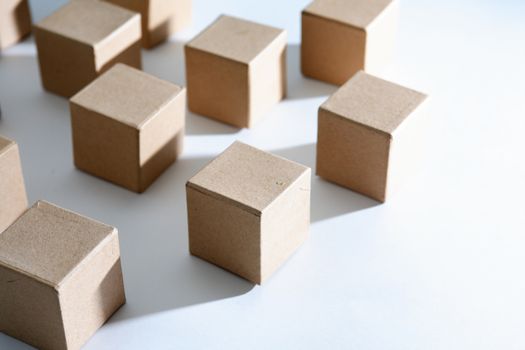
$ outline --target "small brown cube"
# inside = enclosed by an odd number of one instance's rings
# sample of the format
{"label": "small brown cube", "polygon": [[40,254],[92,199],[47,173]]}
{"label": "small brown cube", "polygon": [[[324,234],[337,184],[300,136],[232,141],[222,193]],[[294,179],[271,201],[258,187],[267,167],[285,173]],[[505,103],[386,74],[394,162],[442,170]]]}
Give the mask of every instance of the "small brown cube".
{"label": "small brown cube", "polygon": [[186,66],[186,73],[188,88],[188,103],[191,111],[238,127],[252,127],[262,115],[286,95],[286,70],[285,66],[286,42],[286,31],[228,16],[222,16],[185,46]]}
{"label": "small brown cube", "polygon": [[99,75],[107,70],[116,63],[120,62],[141,69],[141,38],[140,15],[136,13],[103,1],[91,0],[89,1],[71,1],[51,15],[35,25],[34,32],[38,55],[42,83],[45,89],[65,97],[70,97],[82,89]]}
{"label": "small brown cube", "polygon": [[386,81],[360,71],[327,100],[319,109],[317,155],[317,174],[326,179],[382,202],[386,200],[388,194],[407,178],[406,177],[416,169],[422,154],[426,117],[423,112],[427,96],[418,92]]}
{"label": "small brown cube", "polygon": [[45,202],[39,201],[6,230],[0,236],[0,328],[4,333],[40,349],[77,350],[88,340],[125,301],[125,297],[120,258],[118,234],[116,229]]}
{"label": "small brown cube", "polygon": [[143,192],[168,167],[174,162],[182,150],[184,131],[186,103],[186,90],[182,87],[178,86],[122,64],[117,64],[81,91],[70,100],[74,160],[77,168],[136,192]]}
{"label": "small brown cube", "polygon": [[267,280],[292,254],[307,238],[310,221],[310,190],[311,172],[309,168],[262,151],[239,142],[236,142],[187,182],[186,184],[190,250],[192,254],[230,271],[254,283],[260,284]]}
{"label": "small brown cube", "polygon": [[390,60],[393,53],[397,28],[398,6],[398,0],[315,0],[302,12],[302,30],[301,61],[302,71],[305,76],[341,86],[358,71],[363,70],[370,73],[379,73]]}

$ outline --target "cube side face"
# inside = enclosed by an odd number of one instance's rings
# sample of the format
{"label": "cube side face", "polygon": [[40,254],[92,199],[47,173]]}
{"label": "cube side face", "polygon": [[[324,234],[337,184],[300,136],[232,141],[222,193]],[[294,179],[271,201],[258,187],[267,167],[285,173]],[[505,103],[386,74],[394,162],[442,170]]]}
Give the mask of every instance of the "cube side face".
{"label": "cube side face", "polygon": [[279,37],[249,65],[249,118],[248,127],[253,126],[260,118],[266,112],[285,97],[287,88],[286,73],[286,50],[287,46],[285,33]]}
{"label": "cube side face", "polygon": [[248,126],[249,122],[248,66],[244,64],[186,46],[185,48],[188,103],[189,108],[192,112],[203,115],[222,122],[242,128]]}
{"label": "cube side face", "polygon": [[190,24],[191,20],[192,4],[192,0],[149,0],[148,21],[146,29],[143,33],[144,46],[148,48],[155,46],[169,38],[174,33],[182,29]]}
{"label": "cube side face", "polygon": [[74,162],[77,168],[91,174],[136,192],[140,191],[139,164],[139,134],[138,130],[119,122],[115,121],[108,117],[89,110],[74,103],[70,103],[72,129]]}
{"label": "cube side face", "polygon": [[92,47],[35,27],[34,32],[38,55],[41,79],[44,88],[49,91],[64,97],[70,97],[79,91],[94,79],[97,75],[95,64],[94,52]]}
{"label": "cube side face", "polygon": [[141,70],[141,41],[142,33],[140,20],[140,16],[137,15],[126,22],[116,31],[104,41],[96,45],[95,50],[95,67],[98,75],[103,73],[117,63],[122,63]]}
{"label": "cube side face", "polygon": [[394,132],[389,161],[388,174],[387,197],[390,197],[408,182],[408,181],[421,167],[425,157],[427,155],[426,151],[428,148],[428,135],[430,128],[428,110],[428,103],[424,101]]}
{"label": "cube side face", "polygon": [[68,349],[80,349],[87,341],[125,302],[125,297],[118,238],[116,232],[110,240],[104,243],[104,247],[92,256],[88,257],[59,290],[59,297]]}
{"label": "cube side face", "polygon": [[28,0],[2,0],[2,4],[0,4],[0,49],[4,49],[17,43],[31,32],[31,18]]}
{"label": "cube side face", "polygon": [[318,122],[317,163],[316,168],[317,173],[320,177],[365,195],[382,202],[386,199],[386,186],[390,147],[390,139],[389,135],[381,133],[353,122],[320,107]]}
{"label": "cube side face", "polygon": [[364,69],[365,65],[365,55],[366,35],[365,31],[333,21],[302,12],[301,70],[305,76],[309,77],[337,85],[342,85],[358,71]]}
{"label": "cube side face", "polygon": [[142,44],[144,47],[148,47],[148,40],[149,38],[148,34],[149,10],[150,0],[104,0],[118,6],[123,7],[127,9],[135,12],[140,13],[141,17]]}
{"label": "cube side face", "polygon": [[392,61],[394,54],[398,27],[399,7],[399,1],[393,1],[380,15],[367,30],[367,35],[365,61],[365,65],[364,70],[369,73],[376,74],[383,72],[386,66]]}
{"label": "cube side face", "polygon": [[27,209],[27,198],[19,155],[18,146],[14,145],[4,152],[0,154],[0,234],[9,226]]}
{"label": "cube side face", "polygon": [[261,284],[261,249],[260,251],[261,218],[221,199],[216,198],[195,189],[186,185],[190,253],[236,274],[254,283]]}
{"label": "cube side face", "polygon": [[186,104],[186,90],[182,90],[179,94],[172,99],[162,110],[141,129],[139,134],[140,150],[140,185],[142,192],[172,164],[173,164],[182,151],[183,147]]}
{"label": "cube side face", "polygon": [[311,182],[311,171],[309,168],[290,188],[275,200],[262,214],[261,251],[261,265],[262,275],[261,282],[266,281],[296,250],[307,238],[310,224],[310,204]]}
{"label": "cube side face", "polygon": [[67,350],[65,335],[60,308],[58,295],[55,289],[21,273],[1,265],[0,266],[0,330],[6,334],[40,349],[60,349]]}

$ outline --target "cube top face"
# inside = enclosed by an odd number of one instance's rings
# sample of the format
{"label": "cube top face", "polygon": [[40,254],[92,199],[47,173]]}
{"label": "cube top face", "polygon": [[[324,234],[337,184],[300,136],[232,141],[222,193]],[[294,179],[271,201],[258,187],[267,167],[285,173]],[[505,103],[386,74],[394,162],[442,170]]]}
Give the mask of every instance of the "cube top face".
{"label": "cube top face", "polygon": [[130,126],[139,129],[147,123],[153,117],[169,102],[184,90],[182,87],[175,85],[123,64],[117,64],[82,90],[72,98],[71,102]]}
{"label": "cube top face", "polygon": [[285,35],[285,31],[283,30],[240,19],[224,15],[220,17],[186,46],[216,55],[242,63],[248,64],[254,59],[268,46],[281,35]]}
{"label": "cube top face", "polygon": [[284,192],[310,168],[276,156],[239,142],[236,142],[187,182],[188,186],[226,200],[232,201],[248,211],[258,215],[266,208],[280,195]]}
{"label": "cube top face", "polygon": [[423,103],[427,96],[421,93],[367,74],[361,71],[359,72],[331,96],[321,107],[321,108],[329,111],[342,117],[369,128],[391,135],[400,124],[419,106]]}
{"label": "cube top face", "polygon": [[332,20],[361,29],[365,29],[392,3],[398,0],[314,0],[304,11],[304,13],[321,17]]}
{"label": "cube top face", "polygon": [[102,1],[94,0],[89,1],[71,1],[36,25],[34,27],[44,30],[69,38],[88,45],[94,46],[103,41],[116,31],[127,26],[133,25],[133,21],[139,21],[140,15],[131,11],[125,9]]}
{"label": "cube top face", "polygon": [[15,144],[14,141],[11,140],[0,136],[0,155],[6,152],[9,148]]}
{"label": "cube top face", "polygon": [[117,233],[116,229],[45,202],[39,201],[33,207],[29,209],[14,223],[0,235],[0,264],[18,271],[35,278],[57,289],[72,271],[100,245]]}

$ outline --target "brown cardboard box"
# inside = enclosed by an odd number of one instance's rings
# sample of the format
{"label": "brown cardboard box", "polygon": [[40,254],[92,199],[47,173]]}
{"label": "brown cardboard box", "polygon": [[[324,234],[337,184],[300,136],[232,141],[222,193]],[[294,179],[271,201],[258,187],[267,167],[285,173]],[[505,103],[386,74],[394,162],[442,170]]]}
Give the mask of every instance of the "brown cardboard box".
{"label": "brown cardboard box", "polygon": [[72,127],[74,160],[77,168],[137,192],[142,192],[169,166],[173,163],[181,152],[184,134],[186,99],[186,89],[122,64],[117,64],[81,91],[70,100]]}
{"label": "brown cardboard box", "polygon": [[18,42],[31,32],[31,18],[28,0],[0,0],[0,50],[4,49]]}
{"label": "brown cardboard box", "polygon": [[423,151],[423,141],[426,119],[421,107],[425,105],[426,95],[380,79],[360,71],[327,100],[319,109],[317,155],[317,174],[326,179],[371,197],[383,203],[392,189],[397,187],[416,168]]}
{"label": "brown cardboard box", "polygon": [[16,143],[0,136],[0,233],[2,232],[18,218],[27,208],[27,200],[18,147]]}
{"label": "brown cardboard box", "polygon": [[1,331],[40,349],[67,350],[79,349],[106,321],[125,301],[123,279],[121,269],[118,236],[116,229],[39,200],[0,236],[0,327]]}
{"label": "brown cardboard box", "polygon": [[398,0],[314,0],[302,13],[302,31],[301,62],[302,72],[306,76],[337,85],[343,84],[359,70],[364,70],[370,73],[380,73],[385,65],[389,62],[393,53],[397,28],[398,6]]}
{"label": "brown cardboard box", "polygon": [[221,17],[185,46],[186,68],[189,107],[192,111],[238,127],[250,127],[272,106],[281,100],[286,95],[286,69],[285,65],[286,45],[286,31],[227,16]]}
{"label": "brown cardboard box", "polygon": [[71,1],[51,15],[34,26],[34,33],[38,54],[41,77],[44,88],[52,92],[65,97],[70,97],[76,93],[102,73],[118,62],[141,68],[141,61],[140,42],[141,38],[140,15],[120,7],[102,1],[92,0],[90,1]]}
{"label": "brown cardboard box", "polygon": [[142,18],[142,45],[146,48],[151,48],[164,41],[173,33],[180,30],[191,23],[191,13],[192,7],[191,0],[105,0],[112,3],[140,13]]}
{"label": "brown cardboard box", "polygon": [[260,284],[268,279],[291,255],[307,237],[310,220],[310,192],[311,170],[301,165],[265,152],[239,142],[236,142],[187,182],[186,186],[190,250],[192,254],[239,275],[252,282]]}

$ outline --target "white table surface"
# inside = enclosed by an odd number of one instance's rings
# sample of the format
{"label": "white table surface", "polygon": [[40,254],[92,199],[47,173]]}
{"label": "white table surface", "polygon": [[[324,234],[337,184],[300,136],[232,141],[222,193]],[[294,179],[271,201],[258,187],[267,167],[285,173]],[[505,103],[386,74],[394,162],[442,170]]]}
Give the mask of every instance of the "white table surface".
{"label": "white table surface", "polygon": [[[336,87],[301,77],[299,70],[300,11],[309,0],[270,1],[240,0],[195,0],[193,26],[156,49],[143,52],[145,71],[179,84],[185,84],[182,45],[223,12],[288,29],[289,37],[289,97],[272,110],[253,130],[238,130],[189,113],[184,155],[144,194],[138,195],[75,170],[72,161],[68,100],[42,91],[32,38],[4,52],[0,60],[0,99],[3,111],[0,132],[19,142],[29,200],[43,199],[119,227],[127,302],[91,339],[84,349],[525,349],[525,115],[525,2],[518,0],[495,1],[483,0],[402,0],[401,19],[397,56],[383,76],[430,94],[433,131],[428,140],[432,143],[424,168],[384,206],[314,177],[313,181],[311,238],[262,288],[188,254],[184,181],[236,139],[314,167],[317,108]],[[65,1],[32,0],[34,18],[39,21]],[[26,349],[30,347],[0,334],[0,349]]]}

